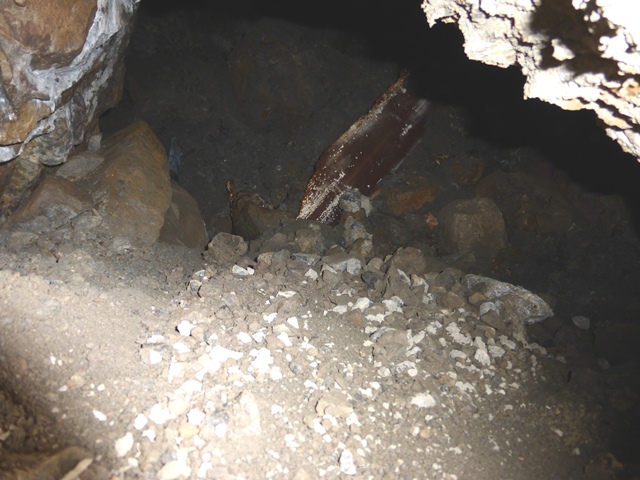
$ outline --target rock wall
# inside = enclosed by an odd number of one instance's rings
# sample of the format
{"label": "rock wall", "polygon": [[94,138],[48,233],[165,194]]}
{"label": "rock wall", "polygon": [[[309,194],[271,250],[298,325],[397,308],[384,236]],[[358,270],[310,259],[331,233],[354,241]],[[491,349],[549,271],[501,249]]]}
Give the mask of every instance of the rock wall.
{"label": "rock wall", "polygon": [[457,23],[465,38],[465,52],[470,59],[502,67],[518,64],[527,79],[524,91],[525,98],[537,98],[557,105],[566,110],[592,109],[604,123],[607,134],[621,145],[624,150],[640,158],[640,16],[640,3],[636,0],[424,0],[422,6],[431,27],[437,22]]}
{"label": "rock wall", "polygon": [[0,3],[0,74],[3,80],[0,89],[0,162],[6,162],[24,154],[43,165],[56,165],[64,162],[72,147],[87,141],[100,114],[119,102],[123,73],[123,54],[127,44],[132,17],[140,0],[7,0]]}
{"label": "rock wall", "polygon": [[[133,24],[132,19],[140,0],[7,0],[0,3],[0,132],[0,222],[15,210],[27,191],[39,181],[44,166],[54,166],[64,163],[75,146],[91,146],[90,140],[97,131],[98,116],[118,103],[121,97],[124,74],[123,56]],[[98,147],[100,137],[96,135],[94,146]]]}

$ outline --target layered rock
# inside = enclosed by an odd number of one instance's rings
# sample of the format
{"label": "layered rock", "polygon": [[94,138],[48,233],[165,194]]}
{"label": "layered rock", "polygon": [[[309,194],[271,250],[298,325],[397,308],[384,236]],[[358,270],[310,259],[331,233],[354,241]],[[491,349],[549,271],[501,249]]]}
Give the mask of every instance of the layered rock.
{"label": "layered rock", "polygon": [[100,114],[117,104],[121,95],[124,67],[122,62],[138,0],[31,0],[27,2],[1,2],[0,7],[0,74],[2,78],[0,89],[0,163],[15,159],[22,165],[12,167],[16,177],[10,181],[12,188],[2,199],[2,210],[11,212],[18,203],[22,194],[38,177],[40,165],[58,165],[64,162],[74,146],[87,143],[95,128]]}
{"label": "layered rock", "polygon": [[525,98],[538,98],[568,110],[590,109],[594,111],[606,126],[606,133],[621,145],[623,149],[640,158],[640,21],[640,4],[634,0],[566,0],[562,1],[542,0],[424,0],[422,7],[431,26],[439,21],[457,23],[465,38],[465,52],[470,59],[502,67],[518,64],[527,79],[524,89]]}

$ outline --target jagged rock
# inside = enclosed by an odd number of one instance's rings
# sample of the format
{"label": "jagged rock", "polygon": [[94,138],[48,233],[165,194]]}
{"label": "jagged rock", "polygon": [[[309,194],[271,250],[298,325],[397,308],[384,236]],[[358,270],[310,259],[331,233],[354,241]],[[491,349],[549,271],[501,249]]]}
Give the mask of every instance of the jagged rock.
{"label": "jagged rock", "polygon": [[440,233],[442,247],[445,253],[454,253],[468,249],[472,251],[475,255],[484,257],[495,256],[499,251],[507,246],[505,225],[500,211],[492,200],[485,198],[477,198],[468,200],[457,200],[450,203],[440,211],[438,218],[441,228]]}
{"label": "jagged rock", "polygon": [[27,2],[4,2],[0,7],[0,52],[3,86],[0,92],[0,110],[7,120],[0,128],[0,161],[7,161],[20,154],[29,143],[53,134],[64,137],[64,143],[68,142],[67,134],[71,135],[71,144],[78,144],[87,140],[100,114],[117,103],[120,89],[123,53],[127,43],[131,27],[130,22],[138,3],[134,0],[119,0],[105,3],[98,9],[96,0],[58,0],[54,1],[34,0]]}
{"label": "jagged rock", "polygon": [[216,263],[221,265],[225,265],[233,263],[248,251],[248,245],[242,237],[224,232],[219,233],[210,241],[204,254],[205,260],[210,263]]}
{"label": "jagged rock", "polygon": [[72,182],[64,178],[53,176],[46,176],[26,201],[20,207],[10,219],[8,224],[12,225],[28,222],[42,216],[46,217],[49,221],[50,227],[54,229],[59,227],[91,207],[91,199],[89,195]]}
{"label": "jagged rock", "polygon": [[104,162],[104,157],[98,152],[88,150],[72,156],[63,165],[59,166],[55,173],[59,176],[66,178],[72,181],[78,181],[84,178]]}
{"label": "jagged rock", "polygon": [[465,38],[465,52],[469,58],[505,68],[518,63],[527,79],[524,89],[524,98],[538,98],[557,105],[566,110],[591,109],[607,125],[606,132],[628,152],[640,158],[640,85],[638,78],[640,71],[640,31],[637,20],[640,15],[640,3],[630,2],[573,0],[561,2],[533,2],[529,0],[497,0],[489,2],[480,2],[476,0],[424,0],[422,7],[431,26],[440,20],[448,23],[457,22]]}
{"label": "jagged rock", "polygon": [[42,165],[58,165],[64,162],[74,146],[88,143],[97,126],[97,119],[103,112],[117,104],[120,100],[124,73],[123,56],[131,28],[130,20],[138,4],[136,0],[116,0],[98,8],[96,0],[34,0],[27,2],[3,2],[0,6],[0,59],[2,82],[0,93],[0,162],[6,162],[17,157],[16,166],[4,172],[10,177],[5,181],[0,213],[6,216],[14,211],[24,194],[38,179]]}
{"label": "jagged rock", "polygon": [[146,243],[153,243],[158,239],[172,196],[167,156],[164,148],[146,122],[139,121],[116,133],[106,141],[100,153],[105,157],[104,163],[81,182],[93,198],[96,208],[103,216],[110,236],[121,236]]}
{"label": "jagged rock", "polygon": [[197,202],[189,193],[176,182],[171,180],[172,196],[171,203],[165,214],[164,223],[160,232],[159,241],[170,244],[203,249],[207,243],[208,238],[204,222],[201,216]]}
{"label": "jagged rock", "polygon": [[[501,310],[501,318],[506,319],[509,323],[517,321],[529,325],[545,320],[553,315],[553,311],[542,298],[521,287],[489,278],[470,274],[464,277],[461,282],[464,287],[468,289],[470,293],[479,292],[496,306],[496,310]],[[493,308],[491,307],[483,308],[483,303],[480,307],[481,316]]]}

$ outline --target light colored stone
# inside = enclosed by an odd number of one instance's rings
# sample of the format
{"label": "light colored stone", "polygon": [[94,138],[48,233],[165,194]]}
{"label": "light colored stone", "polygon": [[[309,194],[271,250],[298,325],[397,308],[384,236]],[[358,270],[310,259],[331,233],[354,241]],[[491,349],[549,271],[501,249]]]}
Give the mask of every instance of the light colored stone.
{"label": "light colored stone", "polygon": [[524,89],[524,98],[539,98],[567,110],[592,109],[604,123],[607,134],[621,145],[623,149],[640,158],[640,84],[637,79],[640,72],[640,22],[640,4],[635,0],[574,0],[570,2],[536,2],[529,0],[423,0],[422,7],[431,26],[440,21],[447,23],[457,23],[465,38],[464,48],[468,58],[504,68],[518,64],[527,80]]}

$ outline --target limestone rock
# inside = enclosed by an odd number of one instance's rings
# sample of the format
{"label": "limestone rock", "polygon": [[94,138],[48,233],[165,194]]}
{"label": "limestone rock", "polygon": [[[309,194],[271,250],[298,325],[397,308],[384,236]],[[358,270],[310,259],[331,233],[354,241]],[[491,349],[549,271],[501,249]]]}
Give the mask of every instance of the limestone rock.
{"label": "limestone rock", "polygon": [[160,232],[159,241],[170,244],[187,246],[187,247],[204,249],[208,241],[205,225],[200,213],[198,205],[194,198],[183,188],[176,181],[171,181],[172,195],[171,203],[165,215],[164,223]]}
{"label": "limestone rock", "polygon": [[118,0],[102,3],[99,9],[96,0],[31,0],[27,2],[0,2],[0,119],[0,163],[15,159],[18,164],[4,172],[0,215],[7,216],[14,211],[24,194],[39,178],[42,165],[58,165],[64,163],[73,146],[87,144],[97,125],[97,119],[103,112],[117,104],[121,96],[124,73],[123,55],[131,30],[131,20],[139,0]]}
{"label": "limestone rock", "polygon": [[477,198],[468,200],[457,200],[450,203],[441,210],[438,217],[441,228],[440,234],[442,247],[446,253],[454,253],[468,249],[478,256],[495,256],[499,251],[507,246],[505,226],[501,212],[492,200],[485,198]]}
{"label": "limestone rock", "polygon": [[100,153],[105,158],[104,163],[81,182],[93,198],[96,208],[106,220],[106,226],[111,236],[121,236],[146,243],[153,243],[158,239],[172,196],[167,156],[163,146],[150,128],[145,122],[139,121],[116,133],[106,141]]}
{"label": "limestone rock", "polygon": [[530,0],[495,0],[487,2],[475,0],[423,0],[422,7],[431,26],[438,21],[457,23],[465,38],[464,48],[468,58],[504,68],[518,63],[527,79],[524,89],[524,98],[539,98],[567,110],[592,109],[606,125],[607,134],[633,155],[640,158],[640,85],[638,78],[640,71],[640,29],[638,21],[640,17],[640,3],[633,0],[578,0],[559,2],[534,2]]}
{"label": "limestone rock", "polygon": [[123,69],[122,60],[131,29],[130,20],[137,7],[137,0],[118,0],[98,5],[96,0],[32,0],[28,2],[3,2],[0,6],[0,58],[2,81],[0,92],[0,111],[6,120],[0,127],[0,162],[10,160],[23,152],[31,142],[52,142],[60,147],[55,159],[60,163],[64,161],[72,146],[85,142],[92,131],[100,114],[117,103],[120,96]]}
{"label": "limestone rock", "polygon": [[[554,315],[550,306],[540,297],[521,287],[489,278],[470,274],[464,277],[461,282],[466,289],[470,292],[479,292],[494,303],[499,309],[504,311],[504,316],[509,323],[522,322],[526,325],[530,325],[544,320]],[[480,311],[482,315],[489,311],[489,306],[483,310],[482,305]]]}

